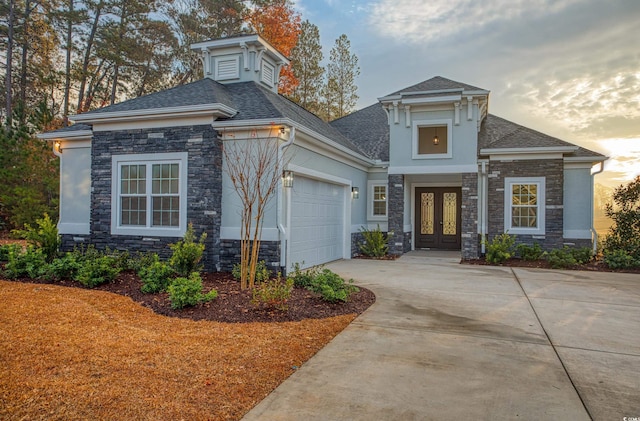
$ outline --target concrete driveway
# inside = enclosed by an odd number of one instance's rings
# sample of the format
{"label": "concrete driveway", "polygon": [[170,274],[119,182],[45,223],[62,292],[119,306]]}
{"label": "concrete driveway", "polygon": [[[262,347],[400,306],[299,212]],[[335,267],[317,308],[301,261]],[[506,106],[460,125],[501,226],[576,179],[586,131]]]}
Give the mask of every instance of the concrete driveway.
{"label": "concrete driveway", "polygon": [[329,264],[330,269],[374,291],[378,301],[245,416],[244,420],[446,420],[476,419],[567,420],[619,420],[640,418],[640,275],[502,268],[458,264],[459,253],[412,252],[395,261],[349,260]]}

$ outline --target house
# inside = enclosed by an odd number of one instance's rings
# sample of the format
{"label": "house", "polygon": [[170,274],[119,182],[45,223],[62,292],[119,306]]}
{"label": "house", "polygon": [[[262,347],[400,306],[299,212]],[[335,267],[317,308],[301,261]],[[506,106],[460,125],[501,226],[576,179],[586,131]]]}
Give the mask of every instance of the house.
{"label": "house", "polygon": [[188,223],[207,235],[205,265],[208,270],[229,270],[239,257],[241,204],[224,169],[222,147],[276,137],[288,159],[286,171],[293,176],[293,187],[279,186],[263,222],[261,255],[270,266],[288,269],[296,262],[306,267],[356,255],[362,227],[377,227],[391,233],[390,252],[397,255],[420,248],[461,250],[462,258],[476,258],[484,252],[481,239],[506,232],[517,235],[518,242],[539,243],[546,249],[567,245],[593,245],[593,171],[605,160],[604,156],[489,114],[489,91],[438,76],[380,98],[377,103],[328,124],[277,93],[279,69],[289,61],[259,35],[246,35],[197,43],[191,48],[201,55],[205,77],[198,81],[74,116],[72,126],[40,135],[42,139],[54,140],[61,165],[59,231],[66,249],[82,244],[168,254],[168,246],[183,236]]}

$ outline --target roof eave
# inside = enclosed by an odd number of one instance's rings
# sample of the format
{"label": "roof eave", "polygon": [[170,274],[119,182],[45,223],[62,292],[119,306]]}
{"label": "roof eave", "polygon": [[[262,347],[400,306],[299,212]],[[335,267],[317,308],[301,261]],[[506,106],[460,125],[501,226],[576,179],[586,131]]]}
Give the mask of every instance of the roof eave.
{"label": "roof eave", "polygon": [[218,118],[229,118],[234,116],[238,111],[226,105],[219,103],[213,104],[195,105],[185,106],[145,109],[81,114],[71,117],[72,121],[93,124],[107,121],[111,123],[116,122],[170,118],[174,119],[183,116],[187,116],[191,117],[212,115]]}
{"label": "roof eave", "polygon": [[609,156],[598,155],[596,156],[591,156],[569,157],[565,157],[562,159],[566,162],[579,163],[596,163],[603,162],[609,159]]}
{"label": "roof eave", "polygon": [[213,125],[213,129],[237,129],[256,128],[269,127],[273,125],[285,125],[296,128],[299,131],[319,140],[330,147],[343,153],[365,166],[371,166],[375,164],[375,161],[347,147],[342,145],[319,133],[288,118],[280,118],[276,119],[235,120],[231,121],[216,121]]}
{"label": "roof eave", "polygon": [[556,147],[537,147],[515,148],[484,148],[480,149],[480,155],[502,155],[525,154],[557,153],[572,153],[576,152],[580,148],[577,146],[560,146]]}
{"label": "roof eave", "polygon": [[78,141],[90,139],[93,135],[93,132],[90,130],[76,130],[74,131],[59,131],[43,133],[40,133],[36,135],[37,138],[43,140],[66,140],[71,141],[76,140]]}

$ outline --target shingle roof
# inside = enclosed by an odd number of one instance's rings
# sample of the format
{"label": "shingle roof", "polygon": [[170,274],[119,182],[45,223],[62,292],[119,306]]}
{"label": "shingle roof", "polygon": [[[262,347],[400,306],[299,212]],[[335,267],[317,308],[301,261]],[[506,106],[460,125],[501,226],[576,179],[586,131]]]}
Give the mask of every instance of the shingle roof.
{"label": "shingle roof", "polygon": [[[240,121],[244,120],[288,118],[312,130],[361,155],[368,156],[355,144],[333,127],[312,113],[280,95],[260,86],[254,82],[240,82],[225,85],[208,78],[194,82],[129,100],[85,113],[83,115],[97,114],[111,112],[134,111],[184,106],[189,106],[220,103],[239,111],[229,119],[219,121]],[[66,129],[71,130],[81,124],[77,124]],[[82,124],[86,128],[90,130],[90,126]]]}
{"label": "shingle roof", "polygon": [[444,78],[440,76],[436,76],[432,78],[406,88],[400,90],[386,96],[398,95],[402,93],[415,92],[423,92],[453,89],[462,89],[466,91],[487,91],[481,88]]}
{"label": "shingle roof", "polygon": [[232,100],[231,106],[240,112],[226,121],[278,118],[288,118],[347,148],[364,156],[369,156],[365,152],[336,129],[306,109],[282,96],[262,87],[254,82],[245,82],[219,86],[225,89]]}
{"label": "shingle roof", "polygon": [[[481,129],[478,135],[478,152],[483,149],[524,148],[543,147],[565,147],[578,146],[573,144],[520,125],[489,113],[481,125]],[[596,152],[580,147],[576,151],[566,156],[604,158],[604,156]]]}
{"label": "shingle roof", "polygon": [[388,120],[387,115],[379,102],[341,118],[333,121],[329,123],[357,145],[369,156],[374,159],[378,159],[382,161],[389,161],[389,144],[390,138]]}
{"label": "shingle roof", "polygon": [[77,123],[79,124],[74,124],[70,126],[64,127],[61,128],[53,131],[47,132],[50,133],[67,133],[71,132],[88,130],[88,131],[92,130],[92,126],[87,124],[81,123]]}
{"label": "shingle roof", "polygon": [[227,105],[232,101],[225,90],[220,88],[222,85],[208,78],[205,78],[198,81],[150,94],[132,99],[84,113],[83,115],[97,114],[109,112],[132,111],[152,109],[220,103]]}

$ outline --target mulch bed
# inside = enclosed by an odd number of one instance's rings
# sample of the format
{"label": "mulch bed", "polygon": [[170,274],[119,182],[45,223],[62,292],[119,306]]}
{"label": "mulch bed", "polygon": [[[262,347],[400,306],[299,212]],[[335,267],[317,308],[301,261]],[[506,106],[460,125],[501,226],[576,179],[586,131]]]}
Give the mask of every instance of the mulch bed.
{"label": "mulch bed", "polygon": [[[519,258],[511,258],[500,264],[495,264],[487,262],[483,257],[479,259],[464,259],[460,262],[463,264],[492,266],[515,267],[553,269],[548,261],[543,259],[531,261],[527,261]],[[632,273],[640,274],[640,268],[636,268],[623,270],[615,270],[608,267],[600,260],[594,260],[594,261],[581,265],[575,265],[571,267],[563,269],[601,272]]]}
{"label": "mulch bed", "polygon": [[[120,274],[114,281],[98,286],[95,290],[106,291],[129,297],[135,302],[151,309],[158,314],[194,320],[204,320],[235,323],[300,321],[306,319],[320,319],[349,314],[360,314],[375,302],[375,294],[366,288],[358,287],[359,291],[351,295],[348,302],[329,303],[321,299],[319,295],[302,288],[294,288],[291,296],[287,303],[287,311],[265,308],[251,304],[252,295],[250,290],[241,291],[239,282],[232,277],[230,273],[206,273],[202,276],[205,293],[215,288],[218,292],[218,296],[215,300],[192,307],[176,310],[171,308],[168,293],[146,294],[140,291],[142,283],[134,272],[127,271]],[[16,281],[36,283],[54,284],[71,287],[86,288],[77,282],[65,280],[58,282],[47,280],[20,279]]]}

